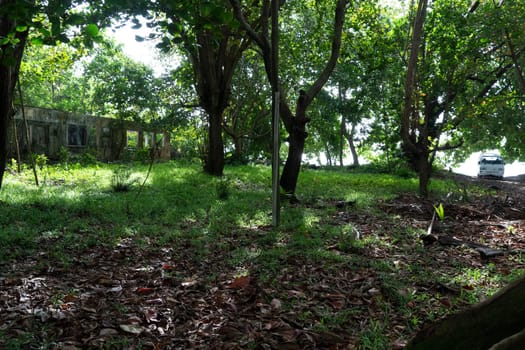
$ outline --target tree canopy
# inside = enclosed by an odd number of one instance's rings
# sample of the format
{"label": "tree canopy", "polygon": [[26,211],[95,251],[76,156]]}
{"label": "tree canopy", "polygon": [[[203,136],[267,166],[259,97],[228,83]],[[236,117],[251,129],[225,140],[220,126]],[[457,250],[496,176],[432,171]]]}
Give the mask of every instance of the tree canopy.
{"label": "tree canopy", "polygon": [[[523,30],[517,14],[525,12],[524,2],[476,2],[476,6],[457,0],[411,2],[406,8],[394,10],[377,1],[297,1],[280,2],[280,67],[281,115],[288,144],[287,160],[281,179],[283,189],[294,193],[303,151],[323,154],[334,163],[338,157],[340,165],[348,149],[357,164],[358,153],[398,164],[406,161],[420,176],[420,193],[425,194],[435,159],[446,150],[459,161],[470,151],[499,148],[509,160],[523,157],[521,112],[525,87],[522,66]],[[95,113],[118,115],[124,118],[155,119],[160,114],[177,122],[179,132],[184,124],[199,134],[204,130],[205,140],[199,147],[206,171],[221,176],[226,156],[232,146],[234,158],[243,161],[269,156],[269,146],[259,139],[269,131],[269,91],[261,79],[261,72],[271,73],[270,21],[272,14],[269,0],[255,4],[244,1],[188,1],[133,2],[116,0],[100,2],[34,2],[2,1],[2,30],[0,34],[5,106],[11,106],[20,63],[22,68],[21,81],[29,104],[45,104],[44,100],[58,107],[73,111],[90,110]],[[151,29],[151,35],[136,40],[157,39],[160,47],[183,61],[169,77],[155,78],[150,69],[127,59],[112,45],[103,44],[102,27],[129,20],[135,28],[145,25]],[[99,42],[81,80],[75,78],[73,68],[94,42]],[[1,118],[7,129],[12,107],[5,107]],[[66,43],[50,49],[43,45]],[[22,52],[27,43],[28,49],[22,62]]]}

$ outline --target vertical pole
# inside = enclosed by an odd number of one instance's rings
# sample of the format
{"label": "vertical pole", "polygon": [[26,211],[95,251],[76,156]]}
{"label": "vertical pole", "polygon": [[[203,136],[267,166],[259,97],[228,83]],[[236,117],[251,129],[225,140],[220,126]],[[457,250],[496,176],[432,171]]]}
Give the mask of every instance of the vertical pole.
{"label": "vertical pole", "polygon": [[279,226],[280,218],[280,202],[279,179],[279,175],[280,171],[279,167],[280,159],[279,155],[280,143],[279,116],[279,91],[275,91],[273,94],[273,118],[272,122],[273,128],[273,142],[272,165],[272,225],[275,227]]}
{"label": "vertical pole", "polygon": [[271,19],[272,28],[271,35],[271,42],[272,64],[271,70],[272,100],[272,111],[273,115],[272,122],[273,149],[272,154],[272,225],[275,227],[279,226],[280,218],[280,202],[279,179],[279,165],[280,161],[279,157],[280,143],[280,138],[279,131],[280,125],[279,110],[280,98],[279,89],[278,66],[279,58],[278,54],[279,48],[279,31],[278,24],[279,0],[272,0],[271,7],[272,18]]}

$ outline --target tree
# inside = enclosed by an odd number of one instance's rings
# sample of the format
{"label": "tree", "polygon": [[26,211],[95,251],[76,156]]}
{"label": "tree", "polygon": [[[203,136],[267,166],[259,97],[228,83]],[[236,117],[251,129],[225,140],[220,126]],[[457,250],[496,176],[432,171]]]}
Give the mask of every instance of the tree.
{"label": "tree", "polygon": [[271,132],[269,101],[270,92],[267,85],[265,71],[255,51],[247,50],[237,66],[232,82],[232,97],[230,106],[225,111],[223,129],[231,141],[233,150],[230,160],[236,163],[245,163],[250,160],[265,158],[270,158],[271,148],[270,136]]}
{"label": "tree", "polygon": [[22,57],[28,34],[28,25],[33,6],[30,2],[22,2],[6,0],[0,0],[0,189],[2,184],[7,158],[7,139],[9,123],[13,113],[14,90],[17,81]]}
{"label": "tree", "polygon": [[[333,90],[336,90],[339,102],[341,145],[347,140],[353,160],[353,164],[358,164],[357,141],[362,146],[366,145],[366,141],[375,145],[379,144],[385,155],[391,153],[391,148],[396,147],[396,140],[386,139],[387,135],[396,135],[395,122],[387,128],[381,127],[373,128],[385,119],[391,119],[395,115],[393,106],[398,106],[399,84],[402,64],[398,54],[395,27],[385,10],[381,8],[379,2],[369,1],[361,5],[359,10],[349,15],[343,38],[343,43],[340,61],[329,82]],[[382,133],[385,137],[365,140],[366,132]]]}
{"label": "tree", "polygon": [[[492,38],[490,33],[497,29],[491,21],[484,20],[480,17],[469,14],[466,2],[451,0],[433,1],[431,11],[427,11],[427,1],[421,0],[414,18],[405,86],[404,106],[401,118],[401,135],[403,142],[403,149],[414,169],[419,173],[419,193],[425,197],[428,193],[428,185],[431,175],[433,162],[438,151],[454,149],[462,145],[461,126],[466,119],[478,117],[474,111],[484,104],[486,99],[498,93],[505,78],[516,64],[507,53],[504,37]],[[488,2],[479,7],[487,10],[490,5],[490,14],[494,9],[494,4]]]}
{"label": "tree", "polygon": [[[306,125],[309,121],[306,115],[307,109],[328,80],[337,62],[341,44],[341,38],[348,0],[338,0],[335,5],[335,15],[333,21],[333,31],[330,42],[330,53],[325,63],[324,67],[315,69],[317,76],[307,89],[300,89],[296,102],[295,113],[290,109],[285,90],[280,86],[280,97],[279,108],[282,120],[288,135],[288,155],[281,175],[280,186],[285,192],[294,195],[300,170],[306,136]],[[267,75],[270,81],[272,80],[272,56],[268,21],[271,14],[269,0],[263,1],[260,9],[259,26],[255,27],[248,22],[247,17],[254,10],[250,8],[242,8],[240,0],[229,0],[234,9],[235,16],[252,39],[261,49]],[[295,4],[302,9],[287,18],[303,19],[305,23],[312,24],[311,20],[317,15],[324,13],[330,8],[331,2],[317,2],[317,8],[311,4]],[[297,34],[295,44],[307,38]],[[297,9],[290,6],[289,10]]]}
{"label": "tree", "polygon": [[222,135],[223,129],[223,115],[230,102],[231,92],[231,83],[235,68],[243,53],[250,44],[250,40],[242,34],[241,30],[234,20],[230,8],[221,1],[210,1],[198,0],[186,1],[162,0],[157,2],[139,2],[142,8],[137,12],[132,10],[131,14],[146,14],[148,21],[148,26],[155,27],[161,31],[156,34],[162,37],[160,47],[166,50],[178,47],[190,62],[193,70],[195,89],[199,98],[199,105],[207,113],[208,136],[204,169],[207,173],[218,176],[222,175],[224,166],[224,144]]}
{"label": "tree", "polygon": [[111,41],[107,41],[96,46],[91,58],[87,62],[84,67],[84,76],[86,83],[91,89],[89,103],[90,113],[109,116],[125,120],[146,121],[158,118],[160,105],[158,94],[161,87],[161,81],[154,76],[152,68],[137,62],[124,55],[122,47]]}
{"label": "tree", "polygon": [[310,141],[305,146],[305,153],[317,153],[318,159],[321,154],[325,154],[328,165],[334,165],[341,146],[340,141],[339,100],[326,91],[322,90],[310,107],[310,113],[311,121],[309,127],[309,135]]}
{"label": "tree", "polygon": [[[485,46],[493,49],[484,51],[504,69],[499,69],[506,74],[501,74],[497,84],[484,95],[479,97],[477,103],[465,107],[472,116],[464,121],[462,125],[462,133],[467,147],[456,154],[460,159],[466,157],[471,152],[499,148],[508,160],[525,158],[525,147],[522,141],[524,129],[523,118],[525,95],[523,72],[523,48],[525,44],[525,37],[523,33],[523,24],[519,19],[525,11],[525,4],[521,1],[511,2],[483,3],[470,13],[469,17],[478,23],[478,30],[483,33]],[[470,78],[476,80],[478,84],[487,83],[492,79],[490,75],[485,73],[479,73]]]}
{"label": "tree", "polygon": [[20,70],[20,79],[25,105],[59,109],[77,112],[84,112],[83,105],[83,97],[82,80],[80,76],[75,74],[75,64],[82,55],[81,50],[76,50],[72,46],[64,44],[59,44],[55,46],[47,46],[29,43],[25,51]]}

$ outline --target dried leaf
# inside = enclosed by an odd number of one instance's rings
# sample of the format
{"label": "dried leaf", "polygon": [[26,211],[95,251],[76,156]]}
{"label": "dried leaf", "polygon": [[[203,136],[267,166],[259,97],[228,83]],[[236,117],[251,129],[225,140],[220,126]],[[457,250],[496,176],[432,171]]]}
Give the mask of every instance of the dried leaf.
{"label": "dried leaf", "polygon": [[278,299],[274,298],[271,302],[270,304],[272,308],[272,309],[276,310],[281,309],[281,305],[282,305],[281,301]]}
{"label": "dried leaf", "polygon": [[159,320],[157,318],[158,315],[156,311],[152,309],[145,309],[143,311],[145,318],[148,323],[155,322],[159,322]]}
{"label": "dried leaf", "polygon": [[118,331],[116,329],[110,328],[104,328],[100,330],[99,335],[100,336],[110,336],[118,334]]}
{"label": "dried leaf", "polygon": [[74,302],[76,298],[73,294],[70,293],[64,296],[64,302],[67,303]]}
{"label": "dried leaf", "polygon": [[122,286],[119,285],[119,286],[114,287],[109,289],[109,292],[116,293],[121,292],[123,290]]}
{"label": "dried leaf", "polygon": [[128,325],[126,324],[122,324],[118,326],[124,331],[128,333],[135,334],[137,335],[142,333],[145,329],[145,328],[139,325],[133,324]]}
{"label": "dried leaf", "polygon": [[170,271],[174,269],[175,268],[171,265],[167,264],[163,264],[162,269],[166,271]]}
{"label": "dried leaf", "polygon": [[195,285],[199,282],[198,281],[194,279],[189,279],[191,280],[187,280],[181,283],[181,286],[186,287],[190,287]]}
{"label": "dried leaf", "polygon": [[137,288],[136,292],[139,294],[146,294],[151,293],[155,290],[153,288],[147,287],[140,287],[138,288]]}
{"label": "dried leaf", "polygon": [[447,298],[441,298],[439,301],[441,304],[448,308],[452,307],[452,305],[451,301]]}
{"label": "dried leaf", "polygon": [[251,277],[249,276],[241,276],[236,278],[230,283],[229,287],[233,289],[244,289],[249,286],[249,285],[251,281]]}

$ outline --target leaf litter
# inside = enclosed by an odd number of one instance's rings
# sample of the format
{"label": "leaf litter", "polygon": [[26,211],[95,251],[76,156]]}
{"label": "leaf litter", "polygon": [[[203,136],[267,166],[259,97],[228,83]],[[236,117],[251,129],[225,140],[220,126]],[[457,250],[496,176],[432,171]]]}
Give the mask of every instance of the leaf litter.
{"label": "leaf litter", "polygon": [[[299,204],[314,210],[335,206],[331,216],[323,218],[321,224],[337,226],[351,224],[358,230],[362,241],[372,240],[371,244],[357,244],[345,248],[337,238],[328,237],[325,248],[334,255],[349,258],[327,262],[299,254],[289,254],[281,259],[282,264],[269,276],[254,266],[246,266],[243,275],[227,262],[232,251],[215,247],[204,257],[196,259],[184,244],[167,246],[138,245],[130,239],[113,248],[101,247],[76,254],[68,267],[56,262],[43,265],[41,254],[3,266],[0,277],[0,347],[17,344],[60,349],[110,348],[137,349],[344,349],[371,348],[371,337],[388,339],[385,348],[401,348],[425,323],[466,307],[498,289],[509,281],[499,280],[494,276],[511,276],[524,268],[522,257],[505,254],[485,260],[471,246],[460,244],[451,246],[422,241],[419,234],[426,231],[436,203],[407,193],[378,204],[378,212],[358,212],[350,205],[341,206],[339,200]],[[519,192],[501,191],[495,195],[472,198],[468,201],[444,203],[446,220],[436,234],[503,250],[525,249],[525,229],[524,196]],[[267,233],[269,227],[249,228],[261,237]],[[408,227],[418,234],[405,234]],[[226,243],[233,247],[235,240]]]}

